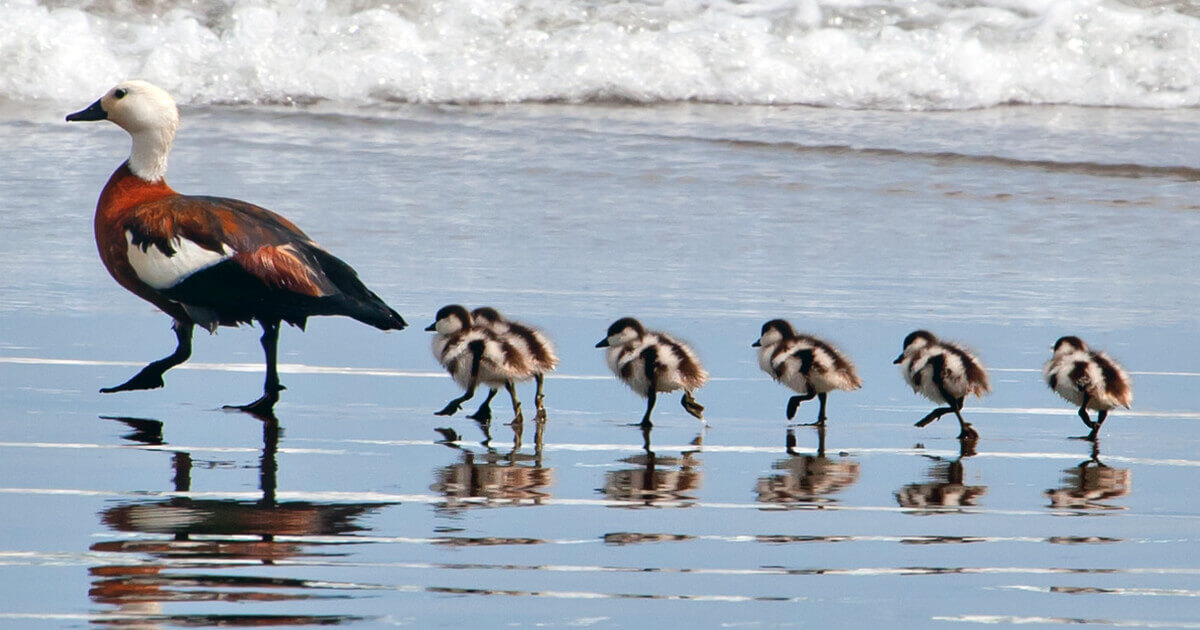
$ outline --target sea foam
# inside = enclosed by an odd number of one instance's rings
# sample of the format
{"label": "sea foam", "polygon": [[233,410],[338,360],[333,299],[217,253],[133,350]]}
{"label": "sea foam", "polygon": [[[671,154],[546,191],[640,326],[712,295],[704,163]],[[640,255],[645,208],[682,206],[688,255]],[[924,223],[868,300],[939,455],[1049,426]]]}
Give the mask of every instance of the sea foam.
{"label": "sea foam", "polygon": [[737,104],[801,104],[839,108],[964,109],[1014,103],[1166,108],[1200,106],[1200,12],[1188,2],[1068,0],[981,0],[936,2],[844,0],[661,0],[606,2],[591,0],[427,0],[326,2],[321,0],[127,0],[38,2],[11,0],[0,5],[0,98],[19,101],[32,99],[89,100],[122,78],[141,77],[163,85],[184,102],[418,102],[451,103],[544,101],[653,103],[685,100]]}

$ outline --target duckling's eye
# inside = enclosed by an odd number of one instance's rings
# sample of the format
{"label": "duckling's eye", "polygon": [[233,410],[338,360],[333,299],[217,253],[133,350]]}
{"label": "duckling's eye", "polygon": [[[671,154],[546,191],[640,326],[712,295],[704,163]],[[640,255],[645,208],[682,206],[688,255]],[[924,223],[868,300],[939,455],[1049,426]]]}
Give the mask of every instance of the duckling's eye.
{"label": "duckling's eye", "polygon": [[114,91],[114,96],[116,99],[120,99],[124,97],[128,93],[126,89],[121,88]]}

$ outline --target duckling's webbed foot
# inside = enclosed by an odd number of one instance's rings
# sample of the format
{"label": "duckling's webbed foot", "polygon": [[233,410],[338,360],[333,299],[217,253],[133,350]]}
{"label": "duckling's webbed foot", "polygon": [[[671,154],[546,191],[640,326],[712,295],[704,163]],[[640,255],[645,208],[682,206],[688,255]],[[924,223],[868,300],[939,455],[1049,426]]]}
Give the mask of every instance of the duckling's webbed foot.
{"label": "duckling's webbed foot", "polygon": [[703,416],[704,406],[698,403],[693,397],[690,392],[685,392],[681,400],[682,407],[691,415],[698,419],[703,420]]}
{"label": "duckling's webbed foot", "polygon": [[786,409],[786,414],[788,421],[794,418],[802,402],[813,399],[815,395],[812,391],[805,394],[793,396],[789,398]]}
{"label": "duckling's webbed foot", "polygon": [[442,416],[451,416],[461,410],[463,400],[459,399],[454,399],[447,404],[444,408],[436,412],[435,415]]}
{"label": "duckling's webbed foot", "polygon": [[476,412],[466,417],[481,422],[486,422],[492,420],[492,412],[490,408],[490,403],[497,394],[498,390],[492,387],[489,391],[488,395]]}
{"label": "duckling's webbed foot", "polygon": [[963,440],[979,440],[979,433],[970,424],[964,423],[961,428],[958,439]]}
{"label": "duckling's webbed foot", "polygon": [[919,427],[924,427],[939,419],[942,415],[953,412],[955,408],[949,407],[936,408],[916,423],[914,426]]}

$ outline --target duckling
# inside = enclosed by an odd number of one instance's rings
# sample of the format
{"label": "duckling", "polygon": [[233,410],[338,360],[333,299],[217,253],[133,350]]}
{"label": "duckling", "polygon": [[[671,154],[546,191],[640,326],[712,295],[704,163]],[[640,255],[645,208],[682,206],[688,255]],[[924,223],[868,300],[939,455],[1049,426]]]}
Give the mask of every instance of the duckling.
{"label": "duckling", "polygon": [[916,427],[924,427],[946,414],[953,412],[960,422],[960,439],[978,439],[978,434],[971,425],[965,422],[961,413],[966,397],[972,394],[981,397],[990,391],[990,383],[984,366],[971,352],[954,343],[940,341],[930,331],[918,330],[909,334],[904,340],[902,353],[892,362],[900,365],[906,382],[918,393],[936,403],[944,403],[949,406],[937,408],[916,423]]}
{"label": "duckling", "polygon": [[814,425],[821,426],[825,425],[827,393],[833,390],[857,390],[863,384],[852,362],[833,346],[815,337],[796,333],[790,323],[782,319],[775,319],[763,324],[760,338],[751,345],[760,348],[758,355],[760,368],[773,378],[799,394],[790,398],[786,410],[788,420],[793,419],[801,402],[817,397],[820,404],[817,420]]}
{"label": "duckling", "polygon": [[[1102,352],[1091,350],[1085,342],[1076,336],[1064,336],[1057,340],[1053,348],[1053,357],[1046,363],[1043,372],[1049,387],[1069,402],[1079,406],[1078,415],[1091,430],[1086,439],[1095,440],[1110,410],[1118,406],[1130,408],[1133,398],[1132,381],[1122,366]],[[1090,408],[1098,412],[1097,419],[1093,422],[1086,411]]]}
{"label": "duckling", "polygon": [[705,385],[708,376],[694,352],[689,346],[661,332],[648,331],[634,318],[626,317],[617,320],[609,328],[605,337],[596,344],[596,348],[607,348],[606,359],[611,371],[635,392],[647,398],[647,408],[641,423],[642,428],[652,427],[651,414],[656,402],[657,393],[684,389],[681,405],[690,414],[703,422],[703,407],[694,399],[692,391]]}
{"label": "duckling", "polygon": [[[553,371],[559,362],[553,343],[538,329],[528,325],[503,318],[497,310],[491,307],[479,307],[471,312],[472,321],[476,325],[486,328],[518,350],[527,360],[531,367],[536,385],[535,401],[537,410],[536,420],[543,423],[546,418],[543,389],[545,373]],[[490,401],[498,391],[492,388],[486,400]]]}
{"label": "duckling", "polygon": [[[516,393],[514,383],[532,378],[534,371],[524,355],[486,328],[474,325],[469,312],[462,305],[449,305],[439,309],[434,323],[425,329],[436,333],[432,346],[434,356],[460,386],[467,390],[464,395],[451,401],[434,415],[452,415],[461,409],[462,404],[473,397],[477,386],[482,383],[495,391],[503,385],[512,399],[515,423],[522,420],[521,406]],[[486,402],[472,418],[484,423],[491,418]]]}

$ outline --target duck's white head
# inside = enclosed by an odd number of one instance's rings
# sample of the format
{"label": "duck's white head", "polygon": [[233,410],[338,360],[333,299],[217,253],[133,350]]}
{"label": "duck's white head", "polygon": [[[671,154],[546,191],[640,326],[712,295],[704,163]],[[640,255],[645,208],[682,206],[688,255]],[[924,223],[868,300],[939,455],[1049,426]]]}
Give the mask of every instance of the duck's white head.
{"label": "duck's white head", "polygon": [[139,80],[127,80],[113,87],[102,97],[86,109],[66,116],[67,121],[110,120],[127,131],[131,135],[133,142],[129,163],[130,170],[140,178],[152,182],[163,179],[167,166],[167,159],[179,122],[179,113],[174,99],[164,90],[148,82]]}
{"label": "duck's white head", "polygon": [[621,346],[635,341],[639,339],[645,334],[645,330],[641,323],[635,319],[630,317],[624,317],[614,322],[609,328],[607,332],[606,337],[596,344],[597,348]]}
{"label": "duck's white head", "polygon": [[760,338],[751,345],[754,347],[771,347],[785,340],[796,336],[793,328],[787,320],[776,319],[767,322],[762,326]]}
{"label": "duck's white head", "polygon": [[435,332],[441,335],[451,335],[468,328],[472,328],[472,319],[470,313],[461,305],[454,304],[442,307],[436,314],[435,322],[427,327],[425,331]]}

